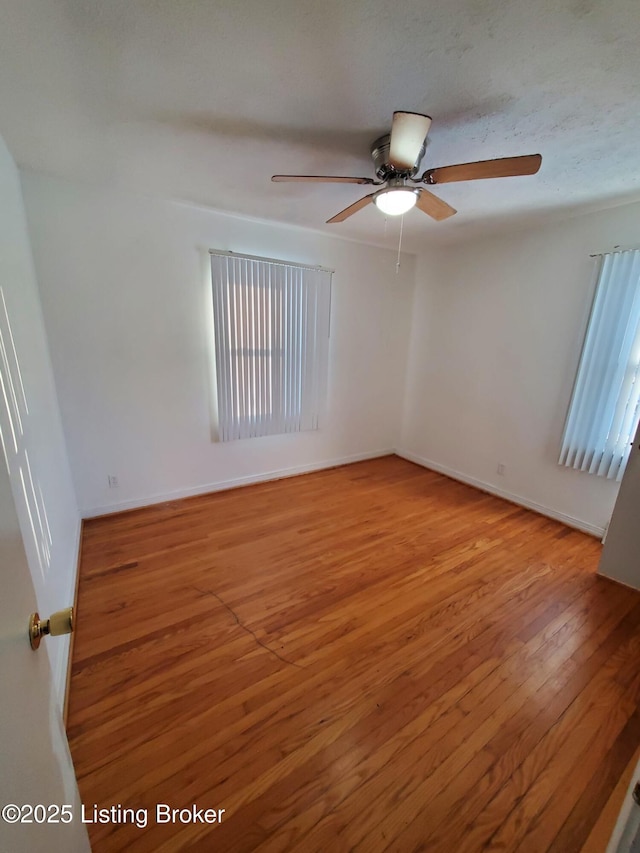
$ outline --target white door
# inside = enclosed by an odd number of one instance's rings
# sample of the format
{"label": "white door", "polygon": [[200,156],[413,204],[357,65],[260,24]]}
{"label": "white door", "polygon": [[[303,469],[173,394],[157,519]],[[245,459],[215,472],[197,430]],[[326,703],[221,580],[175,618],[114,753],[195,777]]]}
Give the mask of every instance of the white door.
{"label": "white door", "polygon": [[38,651],[31,650],[27,633],[29,615],[36,609],[36,600],[22,540],[4,457],[0,448],[0,848],[5,853],[25,853],[40,849],[70,853],[90,850],[86,826],[82,823],[78,790],[67,742],[53,689],[49,662],[44,643],[56,642],[57,637],[45,637]]}
{"label": "white door", "polygon": [[640,589],[640,424],[635,436],[606,537],[598,572],[606,576],[632,587]]}

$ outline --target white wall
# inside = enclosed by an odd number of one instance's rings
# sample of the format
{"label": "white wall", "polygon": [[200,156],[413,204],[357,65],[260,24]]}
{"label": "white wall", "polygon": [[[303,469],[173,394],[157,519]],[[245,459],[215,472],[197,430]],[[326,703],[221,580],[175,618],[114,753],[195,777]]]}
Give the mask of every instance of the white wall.
{"label": "white wall", "polygon": [[[44,310],[73,475],[82,512],[89,515],[287,471],[303,470],[392,450],[397,443],[414,273],[413,256],[406,256],[396,277],[394,253],[306,230],[229,216],[199,207],[130,195],[27,173],[22,178]],[[208,267],[210,247],[327,266],[334,268],[328,406],[326,420],[320,431],[222,444],[212,441],[211,394],[211,300]],[[108,474],[118,476],[118,490],[108,488]]]}
{"label": "white wall", "polygon": [[[432,467],[513,498],[600,535],[611,515],[618,487],[616,483],[557,465],[561,437],[595,286],[593,253],[612,249],[614,245],[637,246],[640,205],[631,205],[575,218],[534,230],[513,232],[444,248],[419,258],[401,443],[401,452]],[[504,477],[497,474],[498,462],[507,466]]]}
{"label": "white wall", "polygon": [[[394,253],[295,228],[235,217],[198,207],[24,173],[23,184],[43,304],[73,474],[82,512],[86,515],[349,460],[398,448],[404,455],[600,535],[608,523],[618,484],[557,466],[559,444],[589,312],[594,283],[594,264],[588,254],[637,243],[638,204],[586,215],[535,230],[521,230],[426,251],[417,261],[407,255],[396,277]],[[221,444],[212,440],[211,306],[207,249],[213,247],[334,267],[329,411],[321,432]],[[120,487],[108,489],[107,475],[117,475]],[[497,475],[498,462],[506,466],[505,476]]]}
{"label": "white wall", "polygon": [[[0,424],[4,449],[23,538],[36,593],[38,610],[43,618],[73,603],[79,535],[79,516],[70,473],[26,224],[18,172],[4,143],[0,137],[0,328],[3,344],[0,360],[3,393],[0,392]],[[69,644],[69,637],[59,637],[45,642],[51,661],[59,702],[63,702]],[[29,613],[24,612],[25,642]]]}

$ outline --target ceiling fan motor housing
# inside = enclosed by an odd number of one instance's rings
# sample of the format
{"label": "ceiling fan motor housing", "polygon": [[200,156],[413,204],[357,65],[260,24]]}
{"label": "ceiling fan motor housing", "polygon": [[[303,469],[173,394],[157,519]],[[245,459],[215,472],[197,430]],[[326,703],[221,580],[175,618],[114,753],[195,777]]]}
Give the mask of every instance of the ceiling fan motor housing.
{"label": "ceiling fan motor housing", "polygon": [[425,153],[427,144],[427,140],[424,141],[412,170],[397,170],[389,164],[390,138],[390,134],[386,134],[373,141],[371,148],[371,155],[373,159],[376,176],[381,180],[385,181],[392,177],[399,175],[406,177],[412,177],[418,172],[420,163]]}

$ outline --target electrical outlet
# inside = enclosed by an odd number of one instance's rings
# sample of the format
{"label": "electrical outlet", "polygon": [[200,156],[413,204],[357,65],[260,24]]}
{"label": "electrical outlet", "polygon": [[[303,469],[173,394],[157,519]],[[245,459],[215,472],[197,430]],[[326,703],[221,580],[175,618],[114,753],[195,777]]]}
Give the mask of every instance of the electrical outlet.
{"label": "electrical outlet", "polygon": [[108,484],[110,489],[118,488],[118,477],[115,475],[108,475]]}
{"label": "electrical outlet", "polygon": [[497,474],[503,477],[506,473],[506,467],[503,463],[498,463],[497,468]]}

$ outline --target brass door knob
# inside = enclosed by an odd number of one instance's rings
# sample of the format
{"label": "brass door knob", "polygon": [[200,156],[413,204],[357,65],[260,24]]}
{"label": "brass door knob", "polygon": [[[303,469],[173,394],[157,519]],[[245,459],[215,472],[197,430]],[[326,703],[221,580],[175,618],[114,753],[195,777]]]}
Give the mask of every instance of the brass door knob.
{"label": "brass door knob", "polygon": [[73,607],[71,607],[52,614],[49,619],[41,620],[37,612],[32,614],[29,621],[29,637],[31,648],[35,650],[39,648],[40,643],[43,636],[48,635],[54,636],[72,633],[74,629],[74,622]]}

